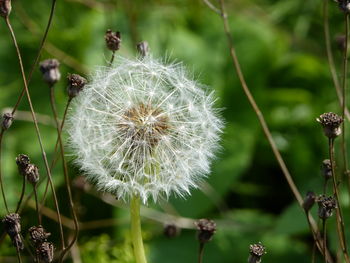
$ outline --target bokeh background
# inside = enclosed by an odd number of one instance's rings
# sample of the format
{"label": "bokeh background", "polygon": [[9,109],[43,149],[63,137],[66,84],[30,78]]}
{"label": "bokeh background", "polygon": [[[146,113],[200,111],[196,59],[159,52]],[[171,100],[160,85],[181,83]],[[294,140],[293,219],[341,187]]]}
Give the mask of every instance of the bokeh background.
{"label": "bokeh background", "polygon": [[[242,91],[231,61],[221,18],[199,0],[104,0],[58,0],[53,24],[41,59],[56,58],[61,62],[62,79],[56,86],[57,106],[61,117],[67,101],[65,76],[69,72],[87,76],[96,66],[105,65],[112,55],[105,47],[104,34],[108,28],[122,33],[122,47],[116,54],[131,57],[136,55],[135,45],[141,40],[147,40],[154,56],[164,57],[169,61],[182,61],[199,81],[215,89],[226,125],[222,139],[222,149],[212,167],[212,172],[201,190],[193,190],[192,195],[184,199],[174,198],[156,205],[151,204],[142,211],[144,236],[149,262],[155,263],[196,262],[198,246],[193,219],[208,218],[216,220],[218,229],[213,241],[205,246],[204,262],[246,262],[250,244],[260,241],[268,248],[262,262],[311,262],[313,244],[304,214],[296,203],[257,121],[256,117]],[[264,0],[228,0],[226,4],[235,45],[247,81],[271,129],[275,140],[299,189],[303,195],[309,190],[321,193],[323,184],[320,168],[322,160],[327,158],[327,141],[315,118],[326,111],[341,112],[331,80],[324,43],[321,0],[286,0],[282,1]],[[79,218],[83,225],[78,244],[66,262],[102,263],[113,262],[134,263],[129,236],[128,209],[121,203],[108,196],[101,196],[82,180],[79,170],[70,164],[70,175]],[[45,179],[45,170],[26,99],[22,101],[14,124],[4,137],[2,164],[6,195],[13,211],[19,198],[22,180],[17,171],[15,157],[21,153],[28,154],[41,171],[41,177]],[[34,61],[50,10],[51,1],[25,1],[13,0],[13,10],[10,18],[19,42],[27,73]],[[13,106],[23,85],[14,48],[4,21],[0,21],[0,108],[5,111]],[[49,88],[42,80],[40,72],[36,68],[30,86],[33,103],[38,116],[48,158],[52,159],[57,134],[53,123],[49,99]],[[335,41],[336,37],[344,33],[343,13],[338,10],[336,3],[329,1],[331,37],[337,68],[340,73],[341,55]],[[58,163],[53,174],[66,224],[65,231],[69,237],[71,223],[61,167]],[[54,207],[50,197],[42,224],[52,233],[50,240],[59,245],[58,226],[49,214]],[[22,229],[25,236],[29,227],[36,223],[33,203],[29,203],[22,213]],[[8,236],[0,247],[0,262],[17,262]],[[184,227],[179,236],[169,239],[162,233],[166,223],[174,223]],[[330,245],[333,249],[337,245],[334,229],[329,226]],[[349,206],[347,190],[344,186],[342,197],[344,208]],[[5,215],[4,203],[0,201],[1,216]],[[344,214],[348,217],[349,212],[346,208]],[[27,186],[27,195],[32,190]]]}

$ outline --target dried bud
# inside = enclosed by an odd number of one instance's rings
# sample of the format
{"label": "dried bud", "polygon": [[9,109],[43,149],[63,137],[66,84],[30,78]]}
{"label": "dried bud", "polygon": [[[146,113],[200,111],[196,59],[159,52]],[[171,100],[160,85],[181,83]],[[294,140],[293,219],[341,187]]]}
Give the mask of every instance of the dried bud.
{"label": "dried bud", "polygon": [[303,207],[306,213],[307,212],[313,207],[313,206],[315,202],[316,198],[316,196],[314,192],[311,191],[307,192],[307,193],[303,203]]}
{"label": "dried bud", "polygon": [[323,159],[322,166],[322,174],[326,180],[330,179],[332,176],[332,170],[331,161],[329,159],[325,159],[324,161]]}
{"label": "dried bud", "polygon": [[120,49],[121,40],[121,36],[120,32],[113,32],[113,31],[109,29],[106,31],[105,38],[106,44],[108,49],[109,49],[112,51],[116,51]]}
{"label": "dried bud", "polygon": [[148,42],[144,41],[137,44],[137,49],[141,57],[141,58],[146,57],[149,53],[149,47]]}
{"label": "dried bud", "polygon": [[318,212],[319,217],[322,219],[326,219],[332,216],[333,215],[333,211],[336,207],[337,209],[337,203],[334,197],[331,196],[327,197],[325,195],[321,195],[317,198],[316,202],[317,201],[319,207]]}
{"label": "dried bud", "polygon": [[350,13],[350,1],[348,0],[336,0],[337,3],[338,1],[338,5],[341,11],[343,11],[345,13]]}
{"label": "dried bud", "polygon": [[216,224],[213,220],[205,219],[201,219],[195,222],[198,230],[198,234],[197,237],[200,243],[205,243],[211,241],[212,237],[216,231]]}
{"label": "dried bud", "polygon": [[50,242],[44,242],[40,244],[39,245],[36,251],[36,252],[39,257],[40,260],[45,263],[49,263],[53,261],[54,255],[54,247],[52,243]]}
{"label": "dried bud", "polygon": [[68,80],[68,94],[70,98],[75,98],[84,87],[87,82],[87,80],[79,75],[77,74],[69,74],[67,78]]}
{"label": "dried bud", "polygon": [[19,172],[22,176],[26,176],[26,169],[30,162],[30,160],[28,156],[23,154],[20,154],[16,159],[16,163],[18,167]]}
{"label": "dried bud", "polygon": [[330,112],[329,113],[325,113],[321,115],[320,116],[317,120],[323,127],[324,131],[324,133],[329,139],[335,138],[341,134],[341,130],[340,125],[342,124],[343,120],[340,116],[334,113]]}
{"label": "dried bud", "polygon": [[25,172],[26,179],[30,182],[30,183],[35,184],[38,182],[40,177],[38,167],[36,165],[32,164],[28,164],[24,172]]}
{"label": "dried bud", "polygon": [[181,229],[174,224],[168,224],[164,226],[164,235],[169,238],[173,238],[179,235],[181,231]]}
{"label": "dried bud", "polygon": [[44,81],[51,85],[55,84],[56,82],[60,80],[61,75],[59,69],[60,62],[56,59],[48,59],[43,61],[40,64],[40,71],[42,72]]}
{"label": "dried bud", "polygon": [[9,129],[12,124],[13,119],[13,115],[10,113],[6,113],[3,115],[2,122],[2,128],[5,130]]}
{"label": "dried bud", "polygon": [[4,223],[4,228],[6,232],[11,238],[11,239],[20,234],[21,231],[20,218],[19,214],[15,213],[11,213],[11,214],[6,215],[2,221],[3,225]]}
{"label": "dried bud", "polygon": [[338,49],[340,50],[338,51],[344,52],[346,47],[346,39],[345,35],[339,35],[335,37],[335,41]]}
{"label": "dried bud", "polygon": [[254,244],[250,245],[250,254],[248,259],[248,263],[259,263],[261,262],[261,258],[265,253],[266,255],[265,247],[259,242],[258,244]]}
{"label": "dried bud", "polygon": [[0,0],[0,16],[4,17],[4,18],[8,17],[10,13],[12,8],[11,5],[11,0]]}
{"label": "dried bud", "polygon": [[52,234],[47,232],[46,231],[41,225],[37,226],[34,226],[28,229],[30,237],[33,242],[33,243],[37,245],[42,243],[48,240],[46,239]]}
{"label": "dried bud", "polygon": [[16,249],[21,250],[25,249],[24,248],[24,243],[23,243],[21,235],[18,234],[11,238],[13,244]]}

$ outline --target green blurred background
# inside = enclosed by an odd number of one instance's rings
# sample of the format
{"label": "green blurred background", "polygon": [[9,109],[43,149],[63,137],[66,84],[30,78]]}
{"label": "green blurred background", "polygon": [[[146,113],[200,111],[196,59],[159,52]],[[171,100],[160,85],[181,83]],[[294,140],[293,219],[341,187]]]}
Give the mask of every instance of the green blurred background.
{"label": "green blurred background", "polygon": [[[222,149],[205,184],[185,199],[172,198],[157,205],[150,205],[144,212],[143,228],[149,262],[155,263],[196,262],[198,246],[195,228],[190,219],[209,218],[217,220],[218,229],[213,241],[205,247],[204,262],[246,262],[250,244],[260,241],[268,248],[262,262],[310,262],[313,246],[304,215],[293,197],[260,127],[256,117],[242,91],[231,61],[221,18],[199,0],[123,0],[58,0],[54,21],[41,59],[56,58],[61,62],[62,79],[56,86],[57,104],[61,117],[67,101],[65,76],[69,72],[87,76],[97,66],[106,64],[111,55],[104,42],[105,31],[109,28],[122,33],[122,47],[118,54],[124,56],[136,56],[135,45],[142,40],[147,40],[155,57],[166,57],[168,61],[183,61],[198,80],[216,90],[226,124],[222,140]],[[314,118],[326,111],[341,112],[332,83],[327,62],[323,33],[322,1],[318,0],[231,0],[226,3],[237,52],[247,81],[271,129],[275,140],[303,196],[310,189],[320,194],[323,183],[320,170],[321,161],[327,157],[327,141]],[[121,203],[115,202],[116,206],[107,204],[87,185],[82,188],[78,169],[70,165],[70,174],[73,184],[73,191],[81,222],[87,223],[80,233],[78,245],[66,262],[80,263],[134,262],[129,238],[128,211]],[[45,170],[35,132],[28,110],[27,101],[23,99],[17,119],[4,137],[2,166],[6,192],[12,211],[16,205],[21,189],[21,178],[18,174],[14,158],[21,153],[28,154],[45,178]],[[10,18],[19,42],[27,73],[34,60],[50,9],[51,1],[24,1],[14,0],[12,13]],[[13,107],[23,86],[14,48],[4,21],[0,21],[0,109]],[[48,86],[42,81],[40,71],[36,69],[30,87],[34,107],[39,116],[46,151],[51,161],[57,134],[51,118]],[[57,165],[53,173],[63,215],[70,217],[61,166]],[[343,15],[330,0],[331,39],[344,32]],[[0,248],[0,262],[16,262],[15,251],[7,238]],[[177,238],[169,239],[163,235],[163,224],[175,222],[186,227]],[[27,206],[22,213],[22,227],[24,236],[29,227],[36,223],[33,206]],[[51,240],[59,247],[57,222],[45,216],[43,224],[52,234]],[[337,67],[340,73],[341,55],[334,41],[333,47]],[[331,248],[337,245],[334,228],[329,228]],[[345,207],[350,206],[345,187],[341,198]],[[6,215],[2,200],[0,206],[1,216]],[[47,207],[54,208],[50,197]],[[344,213],[348,218],[349,209]],[[169,214],[176,215],[170,220]],[[68,237],[70,231],[65,228]]]}

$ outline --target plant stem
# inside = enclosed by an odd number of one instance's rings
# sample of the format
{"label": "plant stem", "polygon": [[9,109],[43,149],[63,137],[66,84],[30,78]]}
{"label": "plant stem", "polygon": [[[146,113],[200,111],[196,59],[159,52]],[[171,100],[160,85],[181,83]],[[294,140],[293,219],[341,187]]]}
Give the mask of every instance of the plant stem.
{"label": "plant stem", "polygon": [[111,59],[109,63],[109,67],[111,67],[113,63],[115,56],[115,52],[113,49]]}
{"label": "plant stem", "polygon": [[329,152],[331,164],[332,174],[333,185],[334,195],[337,202],[338,208],[336,209],[336,213],[337,231],[340,244],[346,263],[350,263],[349,255],[348,255],[346,242],[345,233],[344,223],[342,213],[339,197],[338,189],[335,171],[334,150],[334,139],[330,138],[329,141]]}
{"label": "plant stem", "polygon": [[26,179],[24,175],[23,176],[22,189],[20,198],[18,203],[17,205],[16,212],[17,214],[19,210],[24,196],[26,185]]}
{"label": "plant stem", "polygon": [[203,258],[204,244],[205,243],[200,242],[198,256],[198,263],[202,263]]}
{"label": "plant stem", "polygon": [[0,185],[3,199],[5,207],[7,213],[9,213],[8,205],[7,202],[5,192],[3,180],[2,175],[1,157],[2,157],[1,151],[2,147],[2,143],[3,139],[4,130],[2,127],[0,134]]}
{"label": "plant stem", "polygon": [[134,196],[131,200],[130,206],[131,218],[131,235],[134,249],[134,253],[136,261],[136,263],[147,263],[146,257],[145,255],[142,237],[141,227],[140,212],[140,199],[138,196]]}
{"label": "plant stem", "polygon": [[324,219],[322,220],[322,224],[323,240],[323,244],[324,254],[325,262],[328,263],[326,255],[327,242],[326,239],[326,220]]}

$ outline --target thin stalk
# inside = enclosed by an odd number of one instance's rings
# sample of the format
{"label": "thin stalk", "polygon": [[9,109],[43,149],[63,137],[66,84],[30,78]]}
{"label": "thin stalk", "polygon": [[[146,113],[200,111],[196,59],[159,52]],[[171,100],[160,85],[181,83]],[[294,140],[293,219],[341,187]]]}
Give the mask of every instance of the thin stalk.
{"label": "thin stalk", "polygon": [[75,229],[73,237],[71,241],[68,245],[62,252],[59,261],[61,263],[65,255],[74,244],[76,242],[78,235],[79,230],[79,226],[77,216],[75,210],[70,186],[70,182],[68,174],[68,169],[67,164],[65,158],[64,147],[62,142],[61,133],[62,130],[59,123],[58,118],[57,110],[55,100],[54,91],[54,87],[53,84],[50,88],[50,102],[52,109],[52,110],[56,125],[61,156],[62,160],[63,170],[65,180],[65,184],[68,195],[70,208],[72,213],[75,227]]}
{"label": "thin stalk", "polygon": [[26,186],[26,180],[25,176],[23,176],[22,187],[22,189],[19,201],[17,205],[16,212],[17,213],[19,211],[21,204],[23,200],[24,195]]}
{"label": "thin stalk", "polygon": [[56,208],[60,231],[60,234],[63,250],[65,246],[64,243],[64,237],[63,230],[59,208],[56,194],[52,179],[52,178],[48,163],[45,150],[44,149],[38,124],[36,116],[31,99],[27,83],[27,81],[22,60],[22,58],[17,42],[16,38],[8,17],[5,18],[5,19],[7,26],[9,30],[16,50],[22,77],[28,102],[30,109],[33,121],[41,150],[43,159],[45,164],[46,171],[50,182],[51,188],[53,193],[54,201]]}
{"label": "thin stalk", "polygon": [[[326,251],[327,243],[326,238],[327,240],[326,235],[326,221],[324,218],[322,221],[322,226],[323,240],[323,244],[324,254],[325,256],[326,254]],[[328,263],[327,258],[328,257],[324,256],[325,261],[325,263]]]}
{"label": "thin stalk", "polygon": [[[334,61],[334,58],[331,46],[331,42],[329,26],[329,15],[328,0],[324,0],[323,3],[323,18],[324,34],[326,49],[326,51],[328,62],[329,67],[332,78],[332,79],[339,103],[339,104],[342,108],[343,101],[343,98],[342,89],[340,85],[338,76]],[[346,106],[345,110],[345,114],[346,118],[350,121],[350,114]]]}
{"label": "thin stalk", "polygon": [[34,184],[33,187],[34,196],[35,198],[36,210],[38,218],[38,224],[41,225],[42,225],[40,212],[39,205],[38,197],[37,192],[37,184]]}
{"label": "thin stalk", "polygon": [[204,243],[200,242],[198,254],[198,263],[202,263],[203,257],[204,247]]}
{"label": "thin stalk", "polygon": [[347,249],[346,241],[344,224],[342,212],[340,202],[339,196],[338,187],[336,180],[335,168],[334,151],[334,139],[330,138],[329,141],[329,152],[332,171],[332,176],[334,195],[336,199],[338,207],[336,210],[337,231],[340,244],[345,259],[347,263],[350,263],[350,261]]}
{"label": "thin stalk", "polygon": [[[58,160],[59,155],[56,157],[58,149],[59,141],[59,136],[61,136],[67,115],[70,104],[72,100],[72,98],[69,98],[66,105],[63,117],[61,123],[60,127],[60,131],[58,133],[54,150],[53,158],[50,165],[50,171],[52,171],[56,164]],[[45,205],[46,198],[48,190],[49,182],[47,182],[44,193],[42,199],[41,203],[42,207]],[[42,180],[40,183],[43,182]]]}
{"label": "thin stalk", "polygon": [[7,214],[11,213],[9,211],[7,202],[5,193],[3,180],[2,175],[2,165],[1,167],[2,159],[2,155],[1,153],[2,145],[4,130],[2,127],[0,134],[0,185],[3,199],[5,207]]}
{"label": "thin stalk", "polygon": [[[269,143],[275,157],[289,186],[300,207],[302,208],[303,199],[293,180],[289,171],[278,149],[263,115],[254,98],[246,82],[238,59],[234,45],[232,35],[230,31],[227,13],[226,15],[224,0],[217,0],[219,1],[221,17],[223,22],[224,31],[226,35],[230,53],[232,59],[233,65],[239,79],[242,88],[246,96],[258,119],[264,133]],[[316,233],[320,233],[314,219],[310,216],[311,226]],[[322,253],[322,250],[319,251]]]}
{"label": "thin stalk", "polygon": [[[48,23],[47,23],[45,31],[40,44],[38,52],[27,79],[27,85],[29,85],[29,81],[30,82],[35,69],[40,59],[41,53],[43,49],[45,43],[51,26],[53,18],[56,5],[56,0],[52,0],[52,3],[49,16]],[[12,115],[14,115],[25,93],[25,88],[23,88],[12,111]]]}
{"label": "thin stalk", "polygon": [[17,254],[17,258],[19,263],[22,263],[21,255],[19,250],[20,249],[16,248]]}
{"label": "thin stalk", "polygon": [[140,212],[140,198],[136,196],[134,196],[131,200],[130,208],[131,214],[131,234],[136,262],[137,263],[147,263],[146,257],[145,255],[142,237],[141,227]]}
{"label": "thin stalk", "polygon": [[113,50],[112,53],[111,59],[109,63],[110,68],[111,67],[113,63],[115,56],[115,50]]}

